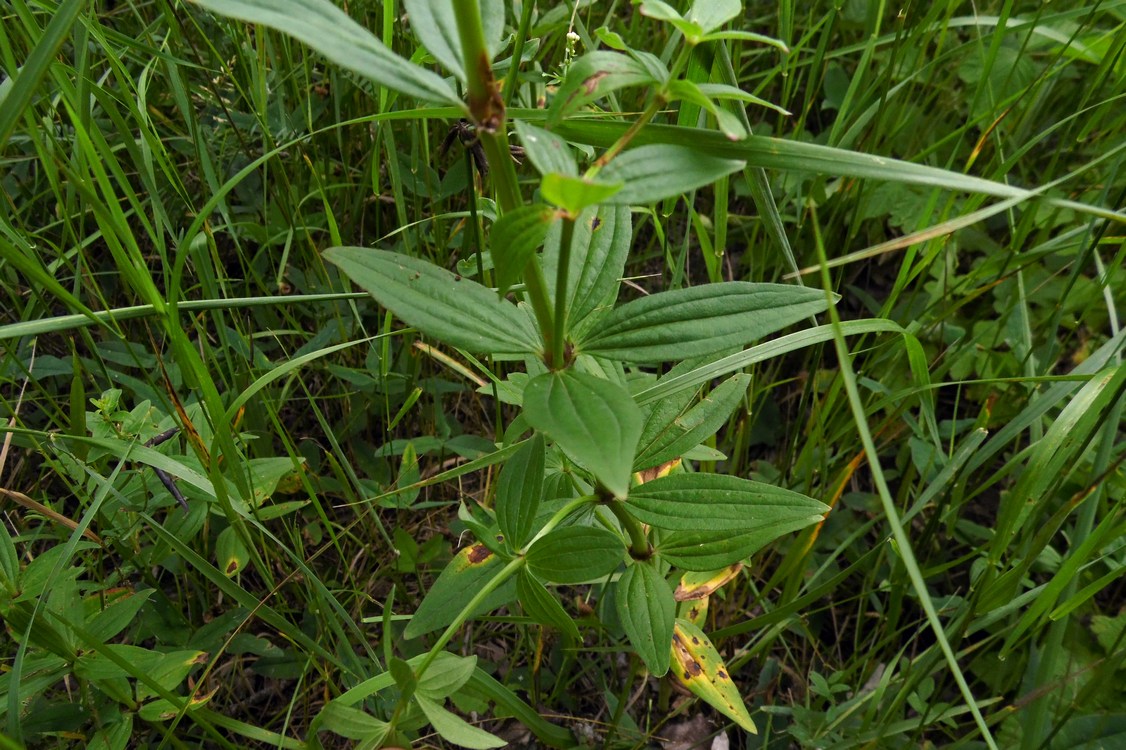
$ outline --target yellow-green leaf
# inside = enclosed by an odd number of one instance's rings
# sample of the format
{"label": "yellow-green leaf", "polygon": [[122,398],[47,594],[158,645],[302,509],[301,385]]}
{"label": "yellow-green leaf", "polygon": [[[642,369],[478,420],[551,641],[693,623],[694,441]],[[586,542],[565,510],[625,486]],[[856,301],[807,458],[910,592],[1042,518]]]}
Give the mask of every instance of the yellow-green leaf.
{"label": "yellow-green leaf", "polygon": [[715,708],[751,734],[757,734],[757,729],[752,721],[739,693],[715,647],[699,628],[684,619],[677,619],[674,626],[672,649],[672,671],[691,692]]}

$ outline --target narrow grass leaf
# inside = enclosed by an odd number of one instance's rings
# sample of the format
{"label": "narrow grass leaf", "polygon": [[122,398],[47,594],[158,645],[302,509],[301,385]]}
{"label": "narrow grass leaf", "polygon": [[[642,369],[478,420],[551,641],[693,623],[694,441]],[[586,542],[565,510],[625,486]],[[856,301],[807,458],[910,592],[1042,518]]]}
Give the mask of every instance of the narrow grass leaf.
{"label": "narrow grass leaf", "polygon": [[544,204],[530,204],[506,212],[495,223],[490,234],[490,252],[497,274],[498,293],[504,295],[520,278],[524,268],[544,241],[549,228],[556,217],[555,210]]}
{"label": "narrow grass leaf", "polygon": [[615,596],[615,602],[619,618],[631,644],[654,676],[661,677],[669,670],[675,613],[675,604],[671,587],[656,569],[654,562],[650,560],[631,564],[618,580]]}
{"label": "narrow grass leaf", "polygon": [[653,363],[712,354],[727,348],[740,346],[825,310],[828,305],[823,291],[793,286],[744,282],[722,282],[655,294],[626,303],[606,316],[586,338],[576,342],[576,347],[584,353],[634,363]]}
{"label": "narrow grass leaf", "polygon": [[[457,0],[404,0],[403,5],[409,16],[411,29],[426,49],[444,67],[456,76],[460,81],[465,82],[466,78],[461,40],[457,27],[453,3]],[[504,29],[505,9],[503,0],[479,0],[479,5],[487,50],[491,61],[499,50]]]}
{"label": "narrow grass leaf", "polygon": [[528,382],[524,392],[525,417],[532,426],[554,440],[567,455],[590,472],[617,497],[625,497],[628,491],[632,463],[641,428],[641,413],[628,392],[620,386],[607,380],[572,370],[541,374]]}
{"label": "narrow grass leaf", "polygon": [[603,182],[624,182],[624,187],[609,199],[616,203],[643,204],[681,195],[707,185],[724,176],[742,170],[745,165],[745,161],[709,155],[691,147],[665,144],[642,145],[624,152],[612,160],[598,175]]}
{"label": "narrow grass leaf", "polygon": [[334,247],[325,251],[324,256],[360,287],[366,290],[381,304],[406,323],[437,339],[469,351],[497,354],[512,353],[536,353],[541,347],[538,335],[528,319],[513,305],[478,283],[455,275],[426,261],[397,253],[361,247]]}
{"label": "narrow grass leaf", "polygon": [[377,38],[328,0],[190,0],[209,11],[241,20],[270,27],[294,37],[338,65],[371,80],[379,85],[420,100],[464,107],[459,97],[443,78],[396,55]]}
{"label": "narrow grass leaf", "polygon": [[732,720],[743,729],[757,735],[757,729],[748,712],[739,693],[714,645],[698,627],[683,619],[677,619],[674,626],[672,648],[673,673],[691,692]]}
{"label": "narrow grass leaf", "polygon": [[569,526],[556,529],[543,536],[526,553],[527,564],[530,571],[538,577],[550,582],[564,584],[577,584],[596,580],[609,574],[622,562],[625,552],[623,541],[615,534],[603,529],[583,526]]}

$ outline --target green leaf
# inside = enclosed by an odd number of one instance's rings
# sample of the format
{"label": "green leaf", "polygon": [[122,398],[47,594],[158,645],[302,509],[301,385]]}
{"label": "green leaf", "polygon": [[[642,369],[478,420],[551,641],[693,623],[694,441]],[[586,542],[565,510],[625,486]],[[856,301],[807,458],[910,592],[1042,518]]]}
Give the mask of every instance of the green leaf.
{"label": "green leaf", "polygon": [[[450,562],[435,581],[403,632],[403,638],[411,639],[449,625],[470,601],[479,589],[503,567],[503,562],[481,542],[462,549]],[[486,613],[511,601],[516,590],[510,580],[499,587],[487,597],[474,614],[474,616]]]}
{"label": "green leaf", "polygon": [[217,537],[215,551],[218,568],[228,577],[232,577],[242,572],[249,561],[249,551],[234,527],[227,527]]}
{"label": "green leaf", "polygon": [[626,185],[609,200],[616,203],[642,204],[682,195],[692,190],[708,185],[725,176],[743,169],[747,164],[743,161],[710,156],[690,147],[657,144],[633,148],[620,154],[606,165],[599,174],[600,181],[609,182],[622,182]]}
{"label": "green leaf", "polygon": [[366,290],[382,305],[408,324],[437,339],[469,351],[497,354],[512,353],[536,353],[543,347],[529,317],[485,287],[469,279],[461,278],[424,260],[382,250],[354,247],[334,247],[325,251],[324,256],[360,287]]}
{"label": "green leaf", "polygon": [[669,669],[675,610],[675,603],[672,590],[667,581],[659,573],[651,561],[632,563],[618,580],[615,601],[619,618],[631,644],[654,676],[663,676]]}
{"label": "green leaf", "polygon": [[449,652],[440,652],[417,685],[417,694],[433,700],[441,700],[452,695],[468,682],[476,668],[477,657],[472,655],[463,657]]}
{"label": "green leaf", "polygon": [[152,593],[152,589],[134,592],[127,592],[113,600],[107,607],[89,619],[85,625],[87,634],[101,642],[106,642],[115,636],[130,624],[143,605],[147,602]]}
{"label": "green leaf", "polygon": [[515,127],[520,140],[524,147],[526,155],[541,175],[556,173],[570,177],[578,177],[578,167],[570,148],[563,139],[551,132],[521,121],[516,121]]}
{"label": "green leaf", "polygon": [[[460,81],[465,82],[464,57],[453,6],[454,0],[404,0],[403,5],[409,16],[411,29],[426,49],[444,67],[456,76]],[[504,29],[505,9],[503,0],[479,0],[486,45],[491,61],[500,49]]]}
{"label": "green leaf", "polygon": [[623,186],[621,182],[592,181],[581,177],[575,177],[557,173],[550,173],[543,176],[540,189],[544,199],[566,211],[573,216],[578,216],[586,207],[607,201],[621,190]]}
{"label": "green leaf", "polygon": [[820,521],[820,517],[797,519],[756,530],[665,531],[661,533],[655,551],[662,559],[683,570],[690,571],[710,571],[744,560],[776,539],[783,535]]}
{"label": "green leaf", "polygon": [[573,643],[581,643],[581,637],[576,624],[557,599],[542,583],[526,570],[521,570],[517,582],[517,597],[527,614],[537,622],[558,629]]}
{"label": "green leaf", "polygon": [[615,496],[623,499],[628,492],[632,463],[641,428],[641,413],[628,392],[618,384],[584,373],[567,370],[542,374],[529,381],[524,392],[524,415],[532,426],[554,440],[569,457],[588,470]]}
{"label": "green leaf", "polygon": [[719,474],[694,473],[672,475],[652,480],[632,490],[626,505],[631,514],[643,522],[660,529],[685,531],[758,532],[778,526],[784,528],[776,536],[812,523],[820,522],[831,509],[827,505],[794,491],[738,477]]}
{"label": "green leaf", "polygon": [[581,526],[569,526],[553,530],[535,542],[526,554],[528,569],[539,578],[555,583],[574,584],[596,580],[609,574],[622,562],[625,552],[623,541],[615,534],[603,529]]}
{"label": "green leaf", "polygon": [[556,211],[544,204],[530,204],[508,211],[499,218],[493,226],[489,239],[490,250],[497,274],[498,293],[504,295],[520,278],[527,263],[535,254],[536,249],[543,243],[549,228],[556,217]]}
{"label": "green leaf", "polygon": [[[611,310],[616,300],[627,257],[632,243],[632,220],[628,205],[601,205],[596,212],[588,210],[576,220],[572,239],[568,315],[568,327],[576,337]],[[558,250],[558,234],[549,233],[545,246],[545,266],[550,279],[554,281],[558,255],[549,255],[553,234],[555,238],[554,251]]]}
{"label": "green leaf", "polygon": [[672,642],[673,672],[690,691],[728,717],[745,730],[757,735],[757,729],[750,717],[739,693],[715,647],[700,629],[686,620],[676,619]]}
{"label": "green leaf", "polygon": [[740,118],[719,106],[701,90],[699,86],[690,80],[678,80],[670,83],[668,89],[670,100],[684,100],[704,109],[713,115],[716,119],[721,131],[731,140],[739,140],[744,138],[748,135],[747,131]]}
{"label": "green leaf", "polygon": [[439,703],[418,694],[416,701],[434,729],[442,738],[457,745],[475,750],[502,747],[509,744],[504,740],[468,723],[463,719],[445,709]]}
{"label": "green leaf", "polygon": [[[662,428],[651,427],[651,420],[647,420],[634,465],[634,470],[643,470],[679,457],[717,432],[744,397],[751,379],[749,375],[737,374],[725,381],[714,389],[700,402],[683,414],[676,412],[668,415],[669,420]],[[651,431],[653,435],[647,440],[647,436]],[[653,414],[660,414],[655,408]]]}
{"label": "green leaf", "polygon": [[568,69],[564,80],[557,90],[548,114],[548,125],[553,126],[578,111],[587,104],[595,101],[618,89],[629,86],[649,85],[655,82],[645,67],[628,56],[610,51],[595,51],[587,54],[574,61]]}
{"label": "green leaf", "polygon": [[706,34],[720,27],[740,14],[743,5],[741,0],[695,0],[686,17],[690,21],[695,22]]}
{"label": "green leaf", "polygon": [[740,347],[763,336],[825,310],[827,306],[824,293],[816,289],[786,285],[743,282],[722,282],[655,294],[632,301],[614,310],[584,339],[576,342],[576,348],[587,354],[634,363],[653,363],[707,355],[731,347]]}
{"label": "green leaf", "polygon": [[294,37],[342,67],[367,78],[384,87],[421,100],[465,108],[459,97],[443,78],[396,55],[371,33],[328,0],[191,0],[197,4],[215,13],[273,28]]}
{"label": "green leaf", "polygon": [[521,447],[519,451],[504,465],[499,474],[495,507],[497,522],[510,547],[515,550],[519,550],[535,530],[534,523],[542,500],[545,458],[544,438],[538,432]]}
{"label": "green leaf", "polygon": [[344,705],[337,701],[330,701],[318,715],[317,719],[321,729],[327,730],[346,738],[356,740],[376,740],[375,746],[386,737],[391,725],[374,717],[361,710]]}

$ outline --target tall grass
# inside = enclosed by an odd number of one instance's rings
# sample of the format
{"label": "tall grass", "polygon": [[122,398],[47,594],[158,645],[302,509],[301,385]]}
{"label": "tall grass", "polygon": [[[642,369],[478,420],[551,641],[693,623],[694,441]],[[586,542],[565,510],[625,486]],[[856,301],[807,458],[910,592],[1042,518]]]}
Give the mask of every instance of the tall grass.
{"label": "tall grass", "polygon": [[[0,287],[0,495],[1,739],[5,746],[303,747],[324,703],[425,649],[397,635],[466,529],[458,501],[490,504],[511,363],[475,361],[422,340],[329,269],[319,251],[340,243],[399,250],[476,277],[483,224],[495,208],[461,142],[442,149],[457,110],[421,107],[341,70],[286,36],[170,2],[11,2],[0,10]],[[1110,747],[1124,735],[1126,654],[1123,393],[1121,306],[1126,300],[1126,250],[1123,245],[1126,14],[1122,4],[911,5],[750,2],[739,28],[781,38],[789,52],[738,39],[694,57],[685,74],[700,82],[730,82],[785,110],[748,108],[752,138],[738,144],[683,129],[716,124],[689,105],[662,110],[638,140],[684,139],[702,149],[737,150],[748,169],[684,198],[636,208],[628,277],[635,294],[723,279],[804,283],[840,293],[839,318],[817,344],[739,363],[753,378],[744,403],[701,459],[817,497],[835,506],[825,525],[763,550],[711,599],[708,624],[761,727],[759,737],[731,736],[737,747],[923,746]],[[569,611],[586,619],[581,645],[536,626],[518,609],[469,625],[450,648],[477,656],[482,670],[457,708],[521,739],[560,745],[577,738],[642,748],[702,708],[620,659],[621,633],[595,587],[569,591]],[[528,10],[526,55],[507,94],[515,110],[533,119],[573,52],[596,48],[602,26],[656,56],[673,48],[668,28],[621,3],[539,4]],[[599,114],[559,129],[571,142],[599,146],[634,119],[644,100],[628,89],[599,102]],[[404,57],[426,61],[397,3],[350,3],[349,14]],[[380,692],[365,707],[385,719],[397,704]],[[526,5],[513,3],[506,22],[515,32]],[[888,322],[858,331],[846,326],[860,317]],[[531,170],[516,167],[530,194]]]}

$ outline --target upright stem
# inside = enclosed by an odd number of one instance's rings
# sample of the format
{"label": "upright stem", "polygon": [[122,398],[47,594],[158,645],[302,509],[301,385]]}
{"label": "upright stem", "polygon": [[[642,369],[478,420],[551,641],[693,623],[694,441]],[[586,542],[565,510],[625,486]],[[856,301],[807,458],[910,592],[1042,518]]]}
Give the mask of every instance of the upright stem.
{"label": "upright stem", "polygon": [[648,538],[640,522],[622,507],[621,501],[613,500],[606,504],[630,537],[631,541],[631,555],[637,559],[647,559],[651,554]]}
{"label": "upright stem", "polygon": [[[486,46],[479,8],[478,0],[459,0],[452,5],[463,50],[469,110],[479,139],[488,159],[502,212],[520,207],[523,203],[518,181],[510,152],[505,122],[505,105],[497,86]],[[545,356],[551,366],[552,352],[557,348],[553,343],[554,327],[544,274],[537,258],[532,257],[523,271],[528,299],[531,304],[545,343]]]}

